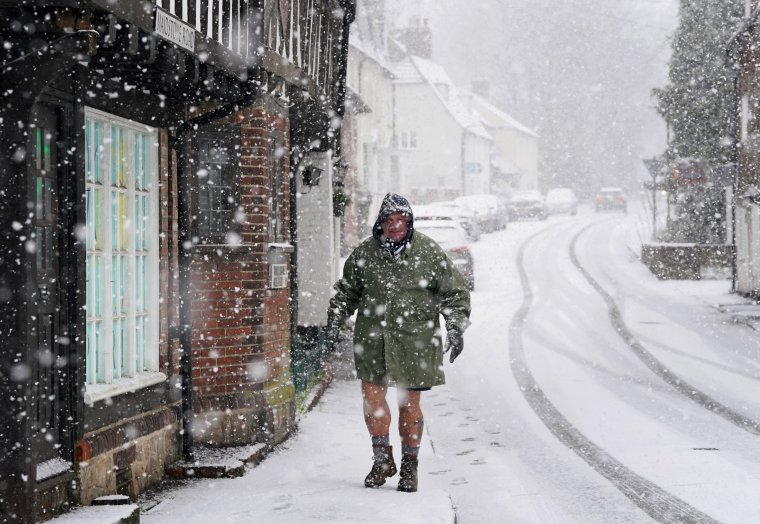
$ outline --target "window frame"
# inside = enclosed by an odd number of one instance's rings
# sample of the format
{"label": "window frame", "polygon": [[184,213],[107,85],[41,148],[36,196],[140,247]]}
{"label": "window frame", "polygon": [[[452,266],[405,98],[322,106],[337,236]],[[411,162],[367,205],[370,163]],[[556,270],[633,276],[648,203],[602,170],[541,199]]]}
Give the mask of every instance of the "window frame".
{"label": "window frame", "polygon": [[[85,123],[86,287],[86,379],[85,403],[89,403],[161,382],[167,377],[159,371],[159,292],[160,208],[159,204],[158,129],[89,107],[85,107]],[[123,321],[120,355],[116,354],[113,334],[115,318]],[[138,333],[141,328],[145,332],[141,341],[129,333]],[[144,224],[143,228],[134,227],[141,213]],[[114,209],[125,218],[114,223]],[[114,273],[114,262],[120,258],[118,275]],[[102,131],[102,136],[96,134],[96,123]],[[121,147],[118,152],[121,162],[114,154],[117,147]],[[138,271],[137,264],[144,264],[142,271]],[[95,331],[98,322],[103,332]],[[140,176],[141,186],[135,185]],[[120,285],[114,287],[117,277]],[[117,136],[119,145],[113,144]],[[103,340],[102,346],[95,340]],[[140,309],[140,294],[143,301]]]}
{"label": "window frame", "polygon": [[232,168],[228,171],[230,179],[226,181],[233,199],[232,209],[229,210],[228,222],[219,226],[215,232],[208,224],[209,213],[219,211],[214,208],[201,209],[201,189],[204,185],[199,177],[195,176],[195,181],[197,190],[193,192],[193,203],[194,215],[192,230],[200,245],[229,245],[228,233],[232,232],[239,235],[241,230],[240,223],[235,219],[237,211],[242,206],[240,197],[241,173],[241,134],[239,126],[227,124],[210,125],[198,130],[194,137],[194,141],[197,145],[196,163],[199,170],[201,166],[201,141],[218,141],[233,145],[228,151],[229,157],[228,165]]}

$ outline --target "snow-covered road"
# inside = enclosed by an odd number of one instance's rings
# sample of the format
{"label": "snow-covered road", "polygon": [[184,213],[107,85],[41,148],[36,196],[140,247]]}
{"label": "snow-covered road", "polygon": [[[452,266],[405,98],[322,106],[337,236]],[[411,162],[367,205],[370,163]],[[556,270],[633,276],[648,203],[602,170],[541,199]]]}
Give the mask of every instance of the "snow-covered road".
{"label": "snow-covered road", "polygon": [[751,522],[760,517],[760,500],[753,495],[760,487],[760,430],[760,338],[750,326],[728,323],[728,316],[715,305],[742,300],[729,294],[728,281],[659,282],[638,262],[634,218],[621,215],[582,213],[576,217],[554,217],[546,222],[513,222],[507,230],[486,236],[475,247],[477,290],[473,297],[473,324],[466,336],[466,354],[447,369],[448,385],[429,394],[425,406],[427,425],[437,453],[446,459],[449,471],[445,473],[460,522],[644,522],[648,521]]}

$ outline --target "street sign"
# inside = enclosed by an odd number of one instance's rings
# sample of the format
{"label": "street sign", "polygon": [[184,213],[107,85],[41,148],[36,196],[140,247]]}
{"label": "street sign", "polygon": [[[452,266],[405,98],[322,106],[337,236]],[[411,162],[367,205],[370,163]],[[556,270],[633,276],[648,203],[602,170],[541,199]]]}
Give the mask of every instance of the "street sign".
{"label": "street sign", "polygon": [[169,13],[160,8],[156,8],[156,17],[155,30],[158,35],[168,40],[189,51],[194,52],[195,35],[195,31],[194,27],[183,22]]}

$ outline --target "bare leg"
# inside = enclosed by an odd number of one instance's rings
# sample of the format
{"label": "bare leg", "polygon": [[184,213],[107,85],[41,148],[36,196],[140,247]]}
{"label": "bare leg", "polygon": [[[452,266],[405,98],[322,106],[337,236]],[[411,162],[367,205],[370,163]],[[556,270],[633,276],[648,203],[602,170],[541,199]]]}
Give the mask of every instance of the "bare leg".
{"label": "bare leg", "polygon": [[416,492],[418,487],[418,457],[423,429],[423,416],[420,406],[420,392],[398,389],[399,417],[399,429],[402,445],[402,456],[399,482],[397,490],[404,492]]}
{"label": "bare leg", "polygon": [[373,465],[364,482],[365,487],[374,488],[384,485],[387,478],[396,474],[397,470],[389,440],[389,431],[391,420],[391,415],[386,399],[387,387],[362,381],[363,408],[366,425],[372,438],[373,460]]}
{"label": "bare leg", "polygon": [[420,447],[423,428],[423,415],[420,405],[420,391],[412,391],[400,389],[398,391],[399,417],[399,432],[403,446],[416,447]]}
{"label": "bare leg", "polygon": [[391,422],[391,414],[386,399],[387,387],[380,385],[362,381],[363,410],[366,424],[369,432],[372,437],[378,437],[388,435]]}

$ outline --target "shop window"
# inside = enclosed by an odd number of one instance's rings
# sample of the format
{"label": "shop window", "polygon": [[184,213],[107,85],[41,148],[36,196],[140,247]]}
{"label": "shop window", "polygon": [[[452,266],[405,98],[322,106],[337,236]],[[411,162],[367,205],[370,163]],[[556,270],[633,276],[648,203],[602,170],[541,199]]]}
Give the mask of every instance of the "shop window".
{"label": "shop window", "polygon": [[159,239],[157,137],[155,129],[87,108],[85,112],[86,176],[86,379],[90,399],[95,400],[100,396],[110,396],[116,393],[112,387],[98,390],[97,386],[122,384],[123,391],[134,390],[135,378],[158,372],[158,261]]}

